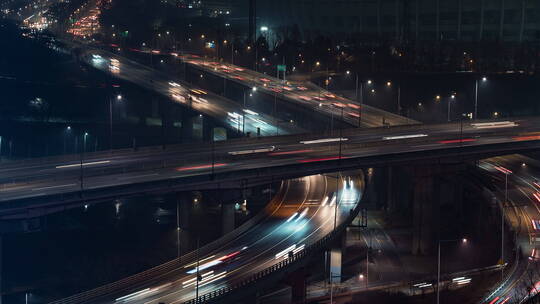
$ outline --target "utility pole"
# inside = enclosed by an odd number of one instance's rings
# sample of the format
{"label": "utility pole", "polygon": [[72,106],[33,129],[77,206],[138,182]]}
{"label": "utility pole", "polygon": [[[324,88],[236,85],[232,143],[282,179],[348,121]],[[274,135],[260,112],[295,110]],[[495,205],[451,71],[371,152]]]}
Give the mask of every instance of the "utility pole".
{"label": "utility pole", "polygon": [[177,197],[176,215],[177,227],[177,257],[180,263],[181,261],[181,251],[180,234],[180,222],[179,205],[180,203]]}
{"label": "utility pole", "polygon": [[400,115],[401,115],[401,85],[399,82],[398,86],[397,103],[397,114]]}
{"label": "utility pole", "polygon": [[199,303],[198,294],[199,296],[199,282],[201,279],[199,271],[199,261],[200,255],[199,257],[200,243],[200,238],[198,235],[197,240],[197,245],[196,270],[196,295],[195,300],[196,298],[196,303]]}
{"label": "utility pole", "polygon": [[83,187],[84,183],[83,182],[83,163],[84,155],[86,148],[86,139],[88,135],[88,134],[86,131],[83,135],[83,145],[82,150],[80,156],[80,182],[81,198],[84,190]]}
{"label": "utility pole", "polygon": [[369,275],[369,252],[371,248],[372,243],[371,242],[371,233],[369,229],[368,228],[369,240],[369,245],[367,246],[366,253],[366,283],[365,281],[366,291],[368,287]]}
{"label": "utility pole", "polygon": [[113,109],[112,103],[112,99],[110,95],[109,93],[109,143],[110,141],[109,147],[111,151],[113,148],[113,140],[112,136],[113,132],[113,113],[112,109]]}
{"label": "utility pole", "polygon": [[441,252],[441,241],[439,241],[438,244],[438,249],[437,262],[438,260],[437,267],[437,290],[436,299],[437,299],[436,303],[439,304],[440,302],[440,268]]}
{"label": "utility pole", "polygon": [[214,179],[215,161],[215,130],[213,127],[211,133],[212,152],[212,168],[211,177],[212,181]]}
{"label": "utility pole", "polygon": [[477,120],[478,110],[478,79],[476,79],[475,82],[475,95],[474,112],[474,119]]}
{"label": "utility pole", "polygon": [[242,132],[244,136],[245,134],[245,120],[246,98],[246,92],[244,89],[243,99],[243,103],[242,120]]}
{"label": "utility pole", "polygon": [[504,278],[504,267],[502,267],[504,264],[504,248],[505,218],[505,205],[507,204],[508,200],[508,172],[505,172],[505,197],[504,204],[502,204],[501,209],[501,261],[501,282]]}

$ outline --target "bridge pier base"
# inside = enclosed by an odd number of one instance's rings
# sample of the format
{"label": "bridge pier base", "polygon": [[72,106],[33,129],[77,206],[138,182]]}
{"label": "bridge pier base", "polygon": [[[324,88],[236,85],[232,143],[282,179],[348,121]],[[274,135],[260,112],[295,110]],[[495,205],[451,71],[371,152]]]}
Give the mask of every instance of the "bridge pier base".
{"label": "bridge pier base", "polygon": [[187,114],[188,110],[184,110],[182,113],[181,135],[182,141],[183,142],[189,142],[193,136],[193,122],[192,117],[188,116]]}
{"label": "bridge pier base", "polygon": [[288,274],[287,278],[285,280],[286,284],[291,287],[291,303],[296,304],[301,304],[305,303],[306,299],[306,293],[307,289],[306,278],[309,275],[303,267],[293,272]]}
{"label": "bridge pier base", "polygon": [[222,203],[221,205],[222,221],[222,234],[224,235],[234,230],[235,226],[235,204],[233,203]]}
{"label": "bridge pier base", "polygon": [[415,167],[414,169],[413,220],[413,237],[412,250],[413,254],[420,255],[428,254],[432,249],[434,237],[433,226],[437,217],[435,215],[439,203],[436,197],[436,193],[438,193],[438,189],[434,189],[439,186],[435,181],[433,169],[427,166],[420,167]]}
{"label": "bridge pier base", "polygon": [[336,283],[340,283],[342,280],[342,257],[345,253],[346,243],[346,237],[347,233],[343,232],[341,236],[336,239],[331,249],[326,252],[327,270],[327,276],[328,282]]}
{"label": "bridge pier base", "polygon": [[200,118],[202,121],[201,126],[202,124],[202,140],[205,141],[210,141],[214,138],[212,138],[213,128],[213,124],[210,117],[204,117],[204,116]]}

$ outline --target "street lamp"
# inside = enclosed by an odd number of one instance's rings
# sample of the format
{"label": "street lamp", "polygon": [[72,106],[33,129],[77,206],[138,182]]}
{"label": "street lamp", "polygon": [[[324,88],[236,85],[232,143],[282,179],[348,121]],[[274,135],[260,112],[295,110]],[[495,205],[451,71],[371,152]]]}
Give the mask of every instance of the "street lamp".
{"label": "street lamp", "polygon": [[[478,113],[478,108],[479,90],[479,84],[478,79],[479,78],[475,79],[475,95],[474,114],[474,118],[476,121]],[[487,77],[483,76],[481,79],[484,84],[487,80]]]}
{"label": "street lamp", "polygon": [[[242,132],[245,136],[245,123],[246,107],[246,90],[243,95],[243,102],[242,121]],[[255,86],[251,88],[251,92],[249,94],[250,97],[252,97],[254,92],[258,91],[257,90],[257,87]]]}
{"label": "street lamp", "polygon": [[461,239],[439,240],[438,241],[438,260],[437,265],[438,263],[437,270],[437,288],[436,293],[437,291],[436,299],[437,299],[436,303],[439,304],[440,302],[440,280],[441,252],[441,243],[450,242],[455,242],[459,241],[463,244],[467,244],[468,241],[466,237]]}
{"label": "street lamp", "polygon": [[450,121],[450,113],[451,101],[454,100],[455,100],[456,96],[457,95],[453,94],[450,97],[449,101],[448,99],[448,104],[447,119],[449,123]]}
{"label": "street lamp", "polygon": [[[364,82],[361,82],[359,79],[358,73],[355,73],[356,77],[356,86],[355,93],[356,101],[359,102],[360,106],[358,108],[358,127],[361,127],[362,111],[362,105],[364,104]],[[373,84],[371,80],[367,80],[365,83],[369,85]],[[374,89],[371,89],[372,93],[375,93]],[[347,71],[347,74],[350,74],[350,71]]]}
{"label": "street lamp", "polygon": [[80,182],[81,196],[82,198],[83,186],[83,165],[84,153],[86,149],[86,139],[89,134],[86,132],[84,132],[83,137],[83,148],[81,152],[80,159]]}
{"label": "street lamp", "polygon": [[63,151],[64,154],[66,154],[67,137],[71,130],[71,126],[67,126],[65,131],[64,134]]}

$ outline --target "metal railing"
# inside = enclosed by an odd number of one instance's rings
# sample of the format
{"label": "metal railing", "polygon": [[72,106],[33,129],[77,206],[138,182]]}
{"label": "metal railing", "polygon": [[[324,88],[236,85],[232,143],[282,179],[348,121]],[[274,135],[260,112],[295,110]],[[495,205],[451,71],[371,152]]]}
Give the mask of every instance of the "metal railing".
{"label": "metal railing", "polygon": [[216,300],[225,296],[231,292],[241,288],[244,288],[255,283],[261,279],[267,277],[308,256],[310,256],[314,253],[318,252],[327,247],[330,242],[338,235],[342,233],[345,228],[349,225],[356,216],[360,209],[360,205],[358,201],[355,210],[351,209],[349,215],[345,221],[340,224],[337,228],[316,242],[308,246],[303,250],[298,252],[290,257],[256,273],[244,280],[233,285],[224,287],[185,302],[182,304],[198,304]]}

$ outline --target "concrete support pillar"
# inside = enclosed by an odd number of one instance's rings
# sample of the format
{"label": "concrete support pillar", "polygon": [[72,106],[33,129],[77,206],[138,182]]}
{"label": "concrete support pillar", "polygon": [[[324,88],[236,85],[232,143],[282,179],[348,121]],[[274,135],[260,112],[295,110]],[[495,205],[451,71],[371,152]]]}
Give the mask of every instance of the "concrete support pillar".
{"label": "concrete support pillar", "polygon": [[305,303],[306,299],[306,281],[307,273],[304,267],[297,270],[289,274],[285,280],[286,284],[291,287],[291,303],[296,304],[301,304]]}
{"label": "concrete support pillar", "polygon": [[414,180],[413,215],[413,236],[412,253],[419,255],[427,254],[431,252],[433,248],[434,232],[434,224],[437,220],[436,211],[438,208],[438,188],[438,184],[435,179],[433,170],[429,167],[425,166],[426,167],[414,167]]}
{"label": "concrete support pillar", "polygon": [[235,226],[235,204],[231,203],[222,203],[221,205],[222,221],[222,234],[224,235],[234,230]]}
{"label": "concrete support pillar", "polygon": [[211,141],[212,139],[212,132],[213,124],[210,118],[208,117],[203,117],[200,117],[202,125],[202,140],[206,142]]}
{"label": "concrete support pillar", "polygon": [[191,121],[192,125],[192,133],[191,135],[194,140],[198,141],[202,141],[204,138],[204,124],[203,126],[204,121],[204,117],[201,115],[197,115],[193,117],[192,117]]}
{"label": "concrete support pillar", "polygon": [[192,237],[191,239],[192,230],[191,230],[193,226],[190,220],[192,217],[192,203],[187,195],[183,193],[177,193],[177,202],[179,210],[177,215],[180,229],[178,230],[179,252],[183,253],[187,252],[192,249]]}
{"label": "concrete support pillar", "polygon": [[188,141],[192,139],[193,129],[193,122],[192,117],[187,109],[182,110],[182,115],[181,122],[182,120],[181,128],[181,132],[182,140],[184,141]]}
{"label": "concrete support pillar", "polygon": [[336,248],[332,248],[329,252],[329,265],[330,281],[333,283],[340,283],[341,281],[342,263],[342,249],[339,247],[334,247]]}

